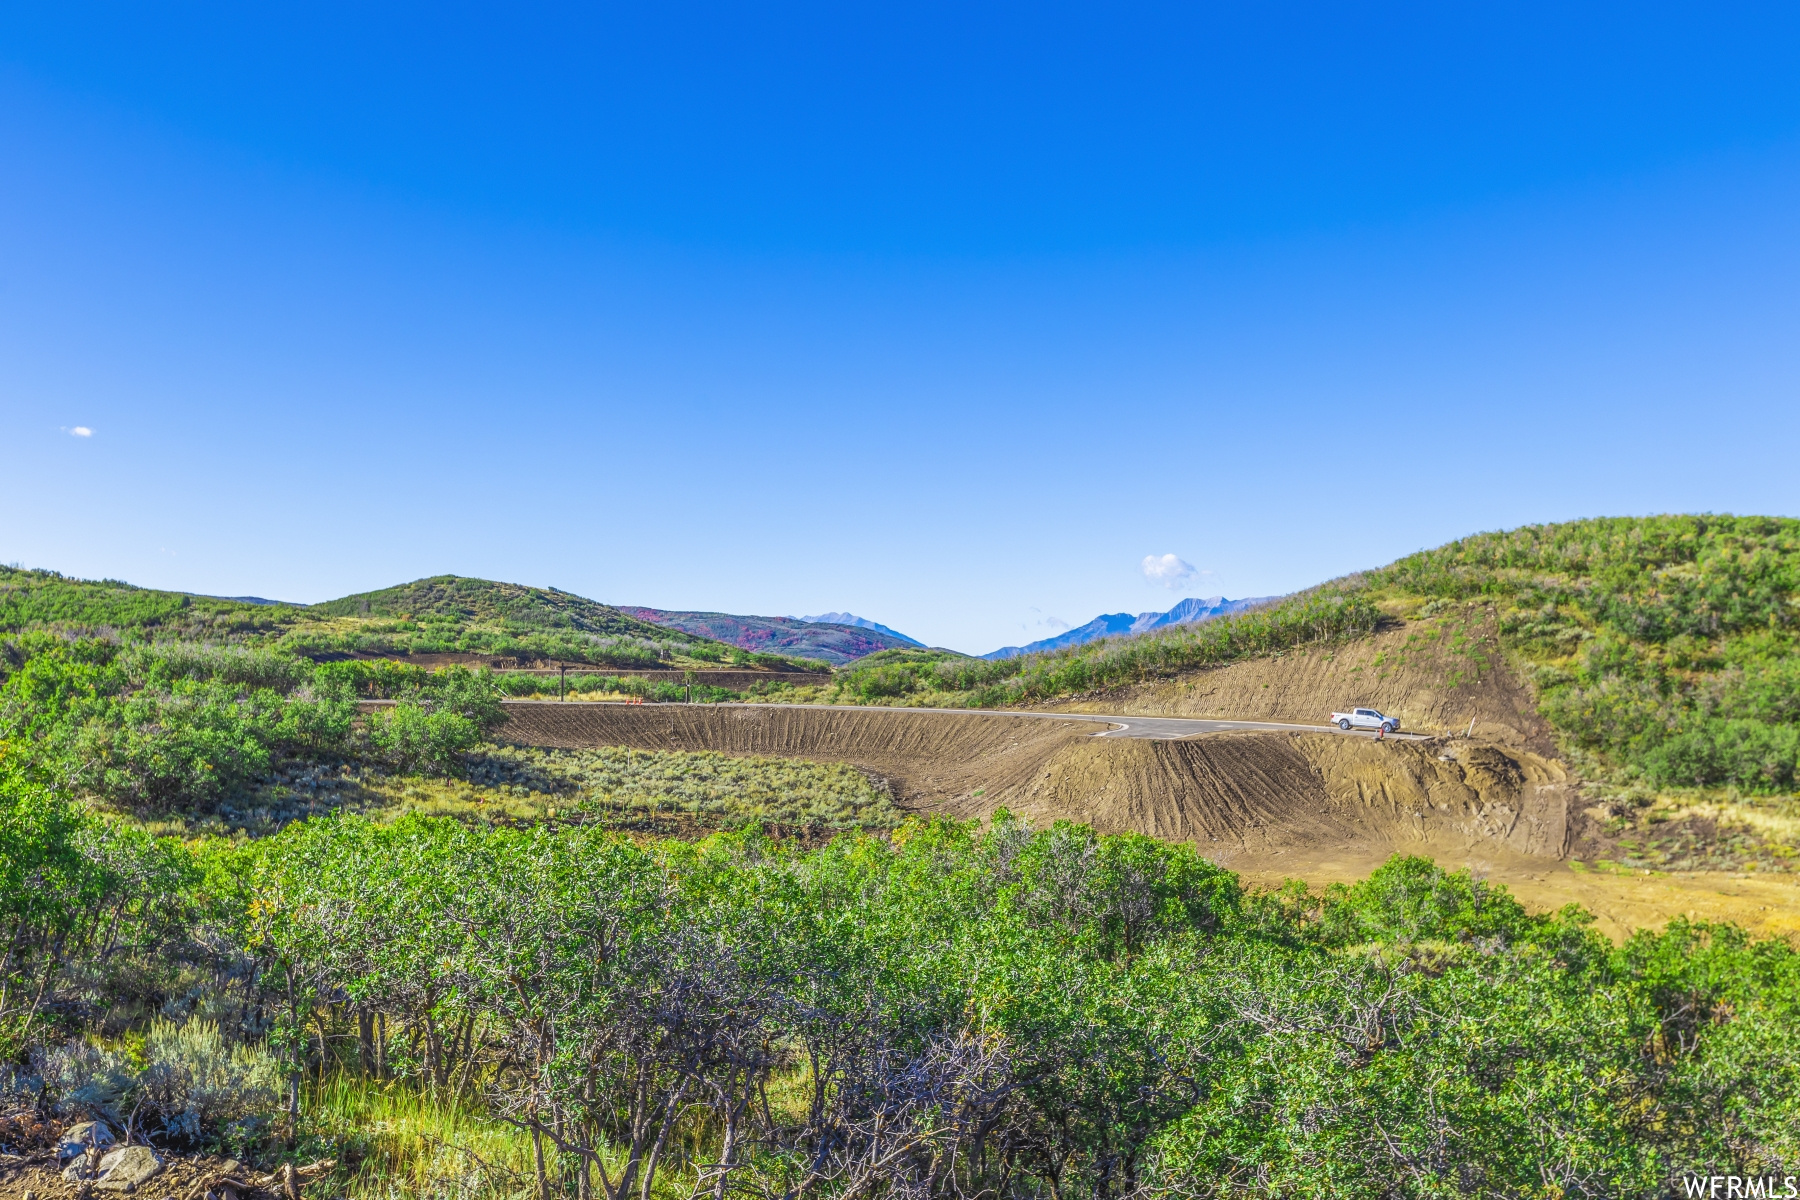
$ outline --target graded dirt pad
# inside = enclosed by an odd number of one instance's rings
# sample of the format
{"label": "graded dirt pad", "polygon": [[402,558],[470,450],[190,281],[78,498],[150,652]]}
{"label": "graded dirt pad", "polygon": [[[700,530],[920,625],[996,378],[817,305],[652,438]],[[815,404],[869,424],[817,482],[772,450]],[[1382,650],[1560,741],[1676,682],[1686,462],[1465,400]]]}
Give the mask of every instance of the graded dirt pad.
{"label": "graded dirt pad", "polygon": [[1472,719],[1479,739],[1519,747],[1547,756],[1555,752],[1550,729],[1536,712],[1531,692],[1501,659],[1491,622],[1486,616],[1404,622],[1371,637],[1332,647],[1305,648],[1185,674],[1176,679],[1136,685],[1080,701],[1047,706],[1052,710],[1325,724],[1331,711],[1369,705],[1400,719],[1405,729],[1434,733],[1465,731]]}
{"label": "graded dirt pad", "polygon": [[1070,818],[1109,832],[1133,831],[1196,845],[1205,856],[1261,886],[1296,877],[1315,884],[1360,880],[1395,853],[1415,854],[1504,883],[1535,911],[1577,902],[1596,914],[1600,930],[1615,938],[1679,915],[1736,921],[1759,934],[1800,933],[1800,887],[1786,877],[1712,874],[1632,876],[1571,868],[1568,855],[1581,851],[1569,814],[1574,791],[1556,759],[1515,746],[1453,737],[1408,743],[1322,733],[1222,733],[1175,741],[1093,737],[1106,726],[1090,721],[897,709],[512,703],[502,737],[525,744],[570,748],[603,745],[807,758],[851,763],[887,781],[900,804],[911,809],[982,820],[1002,806],[1039,824]]}

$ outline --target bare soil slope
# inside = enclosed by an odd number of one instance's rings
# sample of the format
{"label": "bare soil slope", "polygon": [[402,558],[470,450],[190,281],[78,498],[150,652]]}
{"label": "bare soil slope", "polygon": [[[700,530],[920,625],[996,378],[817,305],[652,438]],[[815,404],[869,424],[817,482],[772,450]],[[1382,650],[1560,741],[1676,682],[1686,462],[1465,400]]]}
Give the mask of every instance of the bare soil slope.
{"label": "bare soil slope", "polygon": [[1449,865],[1493,866],[1559,860],[1569,844],[1566,777],[1554,762],[1529,753],[1467,743],[1453,748],[1433,743],[1378,742],[1319,734],[1248,733],[1216,735],[1181,741],[1086,739],[1056,748],[1033,777],[974,797],[947,797],[940,806],[961,817],[985,817],[1002,804],[1035,821],[1075,819],[1109,832],[1134,831],[1199,844],[1210,859],[1237,869],[1302,875],[1336,871],[1367,872],[1395,853],[1425,854]]}
{"label": "bare soil slope", "polygon": [[1548,725],[1537,715],[1531,691],[1501,659],[1490,620],[1458,618],[1402,622],[1369,638],[1339,646],[1305,649],[1191,673],[1176,679],[1145,684],[1053,707],[1059,711],[1202,717],[1323,724],[1331,711],[1365,704],[1400,718],[1404,728],[1435,733],[1465,731],[1473,719],[1478,738],[1517,747],[1548,757],[1556,753]]}

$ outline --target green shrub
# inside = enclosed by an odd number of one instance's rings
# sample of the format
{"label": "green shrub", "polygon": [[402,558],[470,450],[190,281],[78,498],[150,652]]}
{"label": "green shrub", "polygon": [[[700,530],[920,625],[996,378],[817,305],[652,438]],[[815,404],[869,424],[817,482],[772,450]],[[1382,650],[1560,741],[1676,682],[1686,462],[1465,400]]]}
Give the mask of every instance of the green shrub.
{"label": "green shrub", "polygon": [[1800,728],[1745,719],[1714,719],[1698,721],[1681,731],[1659,739],[1642,757],[1647,776],[1656,783],[1692,786],[1733,783],[1758,791],[1791,791],[1796,783],[1796,760],[1800,755]]}
{"label": "green shrub", "polygon": [[370,720],[369,733],[372,744],[394,769],[405,774],[449,775],[460,773],[462,756],[480,744],[482,733],[480,726],[463,713],[447,709],[432,710],[415,703],[402,701],[374,715]]}

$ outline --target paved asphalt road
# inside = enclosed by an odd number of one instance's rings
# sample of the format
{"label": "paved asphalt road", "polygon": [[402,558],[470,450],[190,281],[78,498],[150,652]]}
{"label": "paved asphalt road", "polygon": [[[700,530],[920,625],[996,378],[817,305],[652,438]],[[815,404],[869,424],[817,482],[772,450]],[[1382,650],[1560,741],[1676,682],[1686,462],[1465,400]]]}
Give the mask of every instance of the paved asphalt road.
{"label": "paved asphalt road", "polygon": [[[743,705],[720,704],[706,707],[759,709],[774,707],[808,709],[828,708],[862,712],[927,712],[963,715],[1001,715],[1042,719],[1083,720],[1115,726],[1094,736],[1161,740],[1176,740],[1203,734],[1230,731],[1318,732],[1340,734],[1344,732],[1332,725],[1308,725],[1252,721],[1214,720],[1079,713],[894,707],[755,704]],[[1346,736],[1374,738],[1374,731],[1351,730]],[[1389,736],[1404,739],[1420,739],[1428,735],[1400,733]]]}

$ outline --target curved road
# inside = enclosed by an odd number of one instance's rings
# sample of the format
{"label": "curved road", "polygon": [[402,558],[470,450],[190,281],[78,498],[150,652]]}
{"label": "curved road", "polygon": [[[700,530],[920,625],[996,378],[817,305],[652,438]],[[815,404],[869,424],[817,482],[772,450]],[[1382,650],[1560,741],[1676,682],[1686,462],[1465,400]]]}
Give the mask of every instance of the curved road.
{"label": "curved road", "polygon": [[[1178,740],[1204,734],[1233,731],[1320,732],[1374,739],[1374,731],[1353,730],[1346,733],[1333,725],[1311,725],[1259,721],[1223,720],[1061,712],[928,708],[877,706],[779,704],[727,704],[705,704],[697,707],[758,709],[783,708],[810,710],[828,709],[861,712],[919,712],[964,715],[995,715],[1041,719],[1080,720],[1112,725],[1093,736],[1158,740]],[[558,704],[557,700],[509,700],[506,704]],[[1430,735],[1402,732],[1388,736],[1409,740],[1422,739]],[[612,703],[604,701],[578,701],[574,703]]]}

